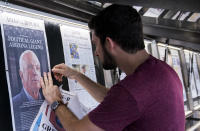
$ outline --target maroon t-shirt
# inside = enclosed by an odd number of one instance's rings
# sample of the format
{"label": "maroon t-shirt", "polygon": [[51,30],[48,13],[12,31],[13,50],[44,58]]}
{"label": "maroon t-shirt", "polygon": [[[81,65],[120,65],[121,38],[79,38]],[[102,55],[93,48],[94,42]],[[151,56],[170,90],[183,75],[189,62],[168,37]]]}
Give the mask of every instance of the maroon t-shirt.
{"label": "maroon t-shirt", "polygon": [[89,113],[89,118],[94,124],[103,129],[107,131],[122,131],[120,130],[129,131],[185,131],[185,120],[183,98],[183,91],[181,82],[176,73],[173,69],[164,62],[157,59],[152,56],[150,56],[147,60],[136,69],[134,73],[126,77],[121,81],[117,84],[112,87],[103,101],[99,106]]}

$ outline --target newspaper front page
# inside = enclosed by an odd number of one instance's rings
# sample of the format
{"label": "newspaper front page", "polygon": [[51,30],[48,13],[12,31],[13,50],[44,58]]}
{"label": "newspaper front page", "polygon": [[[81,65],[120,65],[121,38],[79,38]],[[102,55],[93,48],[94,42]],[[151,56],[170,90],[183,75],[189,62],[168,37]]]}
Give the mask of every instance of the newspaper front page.
{"label": "newspaper front page", "polygon": [[20,131],[27,131],[30,129],[31,125],[37,114],[43,101],[43,96],[41,92],[40,85],[39,81],[42,74],[42,72],[49,72],[49,60],[48,49],[47,45],[44,25],[44,21],[6,12],[0,13],[1,24],[1,28],[3,41],[6,73],[10,100],[11,110],[12,116],[13,130]]}

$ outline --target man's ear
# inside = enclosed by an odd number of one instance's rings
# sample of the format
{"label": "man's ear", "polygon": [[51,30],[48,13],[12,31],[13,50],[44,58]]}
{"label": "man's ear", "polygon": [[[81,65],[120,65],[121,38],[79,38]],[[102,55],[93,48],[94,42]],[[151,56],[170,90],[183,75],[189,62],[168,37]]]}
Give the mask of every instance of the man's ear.
{"label": "man's ear", "polygon": [[19,70],[19,74],[22,81],[23,84],[23,74],[21,70]]}
{"label": "man's ear", "polygon": [[110,37],[106,37],[106,41],[105,45],[106,47],[109,51],[113,51],[114,48],[115,50],[116,44]]}

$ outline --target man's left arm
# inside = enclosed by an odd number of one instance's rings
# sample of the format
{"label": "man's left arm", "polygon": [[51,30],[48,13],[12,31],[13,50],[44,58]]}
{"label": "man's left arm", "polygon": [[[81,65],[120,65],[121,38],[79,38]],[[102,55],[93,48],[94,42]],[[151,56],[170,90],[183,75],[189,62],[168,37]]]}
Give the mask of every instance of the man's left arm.
{"label": "man's left arm", "polygon": [[[55,109],[55,111],[56,115],[59,119],[61,123],[65,130],[72,131],[86,130],[89,131],[103,131],[102,129],[98,127],[90,121],[87,115],[83,118],[80,120],[65,106],[67,105],[61,104]],[[54,102],[57,101],[61,101],[61,95],[59,90],[58,87],[53,85],[52,76],[51,78],[51,74],[49,71],[48,76],[48,78],[45,72],[44,74],[44,78],[45,79],[41,78],[40,83],[42,88],[43,94],[45,98],[48,102],[50,105]]]}

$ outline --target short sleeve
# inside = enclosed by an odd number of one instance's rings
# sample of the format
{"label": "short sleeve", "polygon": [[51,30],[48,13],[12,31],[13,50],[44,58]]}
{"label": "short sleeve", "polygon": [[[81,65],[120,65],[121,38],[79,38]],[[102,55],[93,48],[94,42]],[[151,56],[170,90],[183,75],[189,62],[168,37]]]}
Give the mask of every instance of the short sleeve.
{"label": "short sleeve", "polygon": [[140,114],[139,110],[138,110],[136,101],[133,96],[131,96],[129,92],[124,88],[118,85],[116,85],[112,87],[108,93],[108,94],[104,99],[102,103],[92,111],[88,115],[90,120],[97,126],[105,130],[111,131],[120,131],[124,129],[127,126],[139,118]]}

